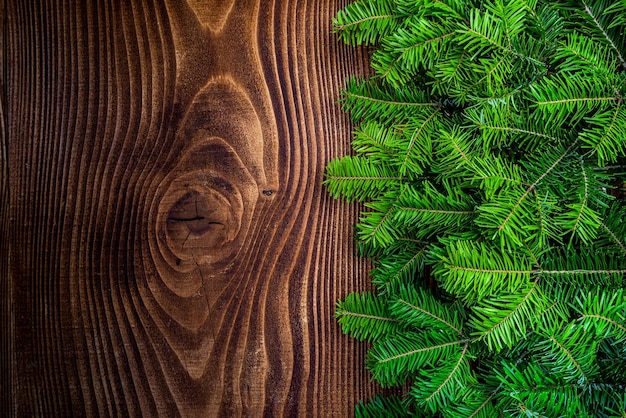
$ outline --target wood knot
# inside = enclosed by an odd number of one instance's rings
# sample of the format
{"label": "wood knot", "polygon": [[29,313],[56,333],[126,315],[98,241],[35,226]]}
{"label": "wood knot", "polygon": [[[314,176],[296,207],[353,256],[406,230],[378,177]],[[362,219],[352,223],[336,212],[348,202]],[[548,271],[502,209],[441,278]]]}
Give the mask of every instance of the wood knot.
{"label": "wood knot", "polygon": [[172,205],[166,220],[168,237],[174,237],[179,241],[178,246],[180,250],[203,249],[208,250],[213,247],[222,245],[233,239],[232,227],[235,222],[229,201],[214,190],[209,189],[204,191],[191,190],[186,193]]}
{"label": "wood knot", "polygon": [[176,178],[167,189],[159,206],[161,235],[166,247],[174,258],[174,267],[178,270],[188,270],[202,264],[211,264],[223,259],[232,251],[229,246],[240,232],[244,215],[244,198],[238,187],[218,174],[209,170],[196,170]]}

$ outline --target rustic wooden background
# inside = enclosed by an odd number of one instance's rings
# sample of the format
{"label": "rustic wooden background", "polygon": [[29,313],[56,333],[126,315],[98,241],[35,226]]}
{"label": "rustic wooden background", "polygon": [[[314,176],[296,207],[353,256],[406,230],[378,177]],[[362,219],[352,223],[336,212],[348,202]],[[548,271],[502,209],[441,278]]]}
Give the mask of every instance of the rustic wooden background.
{"label": "rustic wooden background", "polygon": [[353,254],[352,226],[358,215],[358,207],[330,200],[321,184],[327,160],[349,152],[351,126],[336,102],[345,77],[365,72],[366,51],[342,46],[331,32],[331,18],[348,0],[0,0],[0,168],[1,416],[148,416],[351,416],[356,400],[369,397],[375,390],[363,368],[365,347],[342,335],[332,316],[336,299],[367,284],[367,265]]}

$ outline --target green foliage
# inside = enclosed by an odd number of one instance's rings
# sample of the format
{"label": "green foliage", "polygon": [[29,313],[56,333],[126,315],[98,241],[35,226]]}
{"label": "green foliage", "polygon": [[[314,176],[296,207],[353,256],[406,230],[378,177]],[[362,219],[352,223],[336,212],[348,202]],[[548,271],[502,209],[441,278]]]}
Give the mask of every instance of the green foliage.
{"label": "green foliage", "polygon": [[389,307],[386,298],[380,297],[368,292],[364,292],[360,294],[354,293],[347,296],[344,300],[337,303],[336,312],[336,316],[344,331],[361,340],[375,341],[386,338],[397,333],[402,329],[403,325],[401,321],[391,316]]}
{"label": "green foliage", "polygon": [[344,332],[371,343],[366,364],[374,379],[384,386],[404,385],[404,396],[377,397],[356,407],[357,417],[413,416],[436,417],[626,417],[626,206],[624,202],[626,169],[626,0],[358,0],[339,12],[334,23],[340,38],[352,45],[371,45],[372,77],[348,80],[341,103],[356,125],[352,154],[329,162],[325,183],[333,197],[362,202],[365,208],[355,230],[361,253],[373,259],[372,280],[376,291],[350,294],[337,303],[336,314]]}
{"label": "green foliage", "polygon": [[357,406],[355,412],[356,418],[400,418],[409,416],[409,412],[408,410],[399,397],[393,396],[387,397],[375,396],[371,401],[366,404],[361,401]]}

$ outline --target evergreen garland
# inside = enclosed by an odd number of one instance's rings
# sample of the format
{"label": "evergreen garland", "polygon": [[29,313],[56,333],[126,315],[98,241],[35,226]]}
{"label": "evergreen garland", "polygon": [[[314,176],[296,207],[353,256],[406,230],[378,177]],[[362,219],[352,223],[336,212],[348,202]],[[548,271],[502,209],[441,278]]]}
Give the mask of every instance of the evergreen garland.
{"label": "evergreen garland", "polygon": [[435,417],[626,417],[626,233],[624,193],[626,138],[626,0],[360,0],[339,11],[334,23],[340,38],[351,45],[371,45],[373,77],[349,80],[341,101],[358,127],[354,135],[354,154],[329,162],[325,182],[332,196],[363,202],[366,208],[355,230],[361,252],[375,261],[372,276],[376,291],[351,294],[337,304],[337,316],[344,332],[371,343],[366,366],[383,387],[402,385],[408,389],[403,397],[377,397],[356,407],[357,417],[400,416]]}

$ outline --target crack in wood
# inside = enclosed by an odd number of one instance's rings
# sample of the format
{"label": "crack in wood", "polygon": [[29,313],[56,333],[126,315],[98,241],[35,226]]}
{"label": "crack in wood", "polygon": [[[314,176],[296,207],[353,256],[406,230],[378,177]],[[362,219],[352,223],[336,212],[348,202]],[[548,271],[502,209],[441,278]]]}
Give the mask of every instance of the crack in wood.
{"label": "crack in wood", "polygon": [[[188,222],[200,220],[204,220],[205,218],[201,216],[195,216],[197,217],[189,218],[182,218],[170,217],[169,216],[168,221],[177,222]],[[219,223],[217,222],[209,222],[212,223]]]}

